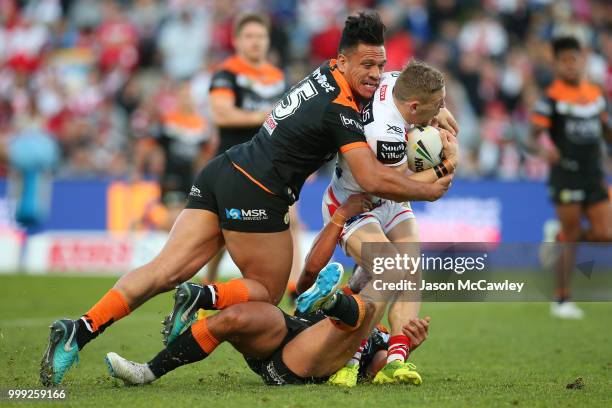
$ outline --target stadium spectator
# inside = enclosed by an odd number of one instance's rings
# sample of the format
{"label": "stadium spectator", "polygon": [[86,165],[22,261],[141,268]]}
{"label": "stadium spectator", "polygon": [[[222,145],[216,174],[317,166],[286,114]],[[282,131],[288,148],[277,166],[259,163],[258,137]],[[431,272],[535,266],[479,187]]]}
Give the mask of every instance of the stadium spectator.
{"label": "stadium spectator", "polygon": [[190,77],[197,71],[204,60],[209,45],[210,31],[210,23],[204,10],[196,10],[185,6],[176,11],[162,27],[159,36],[158,45],[162,58],[164,71],[173,79],[186,79]]}

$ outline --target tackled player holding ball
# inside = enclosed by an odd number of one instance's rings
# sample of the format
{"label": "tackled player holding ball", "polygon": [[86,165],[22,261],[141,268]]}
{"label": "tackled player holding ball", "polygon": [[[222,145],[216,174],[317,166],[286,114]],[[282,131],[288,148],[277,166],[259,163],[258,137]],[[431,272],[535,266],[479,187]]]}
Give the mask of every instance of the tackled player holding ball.
{"label": "tackled player holding ball", "polygon": [[[380,87],[364,111],[364,123],[367,142],[381,163],[401,173],[407,172],[406,134],[413,125],[426,125],[436,117],[445,106],[445,90],[443,73],[427,64],[413,60],[400,72],[391,72],[383,74]],[[409,202],[400,203],[373,197],[373,208],[347,221],[340,237],[341,246],[359,265],[351,282],[351,289],[356,292],[373,276],[366,269],[371,262],[366,251],[362,251],[362,244],[374,242],[381,243],[419,242],[417,223]],[[411,346],[408,337],[402,333],[403,326],[411,319],[418,315],[420,303],[412,293],[408,298],[399,297],[390,305],[388,318],[391,325],[391,336],[386,366],[375,376],[374,383],[414,382],[414,366],[406,362]],[[333,178],[323,198],[323,218],[326,223],[335,221],[333,217],[336,210],[349,196],[363,191],[354,178],[346,161],[340,155]],[[450,131],[440,130],[445,160],[435,168],[412,174],[411,178],[422,181],[432,182],[455,169],[457,162],[457,146],[455,136],[459,128],[449,112],[444,113],[451,119],[443,125]],[[359,367],[356,358],[329,380],[334,384],[351,387],[356,384]],[[311,285],[318,271],[311,274],[303,274],[298,289],[305,289]]]}

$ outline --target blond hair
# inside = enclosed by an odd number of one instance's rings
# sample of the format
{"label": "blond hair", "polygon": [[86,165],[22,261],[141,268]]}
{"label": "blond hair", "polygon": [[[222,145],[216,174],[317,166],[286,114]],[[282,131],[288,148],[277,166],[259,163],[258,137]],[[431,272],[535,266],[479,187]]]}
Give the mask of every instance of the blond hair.
{"label": "blond hair", "polygon": [[406,67],[401,71],[393,89],[393,95],[399,100],[404,102],[413,99],[429,98],[434,93],[442,89],[445,85],[444,75],[437,69],[429,65],[422,61],[412,59]]}

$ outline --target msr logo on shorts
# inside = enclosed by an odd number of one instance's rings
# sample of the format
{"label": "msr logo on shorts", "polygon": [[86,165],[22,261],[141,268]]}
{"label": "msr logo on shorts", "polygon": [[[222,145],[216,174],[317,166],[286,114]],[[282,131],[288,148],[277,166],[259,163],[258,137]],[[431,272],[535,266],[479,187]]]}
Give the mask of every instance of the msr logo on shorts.
{"label": "msr logo on shorts", "polygon": [[190,196],[199,197],[201,198],[202,197],[201,192],[202,191],[195,186],[192,186],[189,194]]}
{"label": "msr logo on shorts", "polygon": [[249,210],[232,208],[230,209],[225,209],[226,218],[232,220],[255,221],[260,221],[269,219],[265,209],[250,209]]}

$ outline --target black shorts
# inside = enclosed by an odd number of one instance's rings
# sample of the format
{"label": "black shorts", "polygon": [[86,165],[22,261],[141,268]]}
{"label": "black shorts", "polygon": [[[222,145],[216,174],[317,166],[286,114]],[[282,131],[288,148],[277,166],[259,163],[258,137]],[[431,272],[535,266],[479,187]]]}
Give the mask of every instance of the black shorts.
{"label": "black shorts", "polygon": [[549,182],[549,194],[552,201],[555,205],[572,204],[579,203],[586,207],[599,202],[609,200],[608,186],[603,178],[596,177],[596,178],[584,176],[584,177],[576,175],[562,177],[553,174]]}
{"label": "black shorts", "polygon": [[221,154],[209,162],[198,174],[190,191],[186,208],[191,209],[202,209],[212,211],[218,215],[221,228],[228,230],[244,232],[278,232],[288,230],[289,224],[288,203],[281,197],[266,191],[248,178],[236,168],[226,154]]}
{"label": "black shorts", "polygon": [[263,379],[264,383],[268,385],[299,385],[315,383],[322,383],[327,381],[328,377],[310,377],[306,378],[298,376],[289,369],[282,360],[283,347],[300,333],[307,328],[311,326],[313,322],[289,315],[283,312],[287,329],[287,334],[279,346],[270,357],[262,359],[257,358],[245,357],[245,359],[250,368]]}

